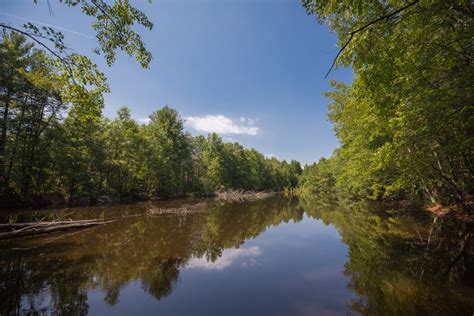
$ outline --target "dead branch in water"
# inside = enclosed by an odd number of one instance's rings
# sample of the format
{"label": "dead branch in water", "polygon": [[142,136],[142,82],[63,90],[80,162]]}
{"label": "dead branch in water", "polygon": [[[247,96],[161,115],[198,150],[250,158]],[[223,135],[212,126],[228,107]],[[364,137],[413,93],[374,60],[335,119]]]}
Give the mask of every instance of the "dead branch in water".
{"label": "dead branch in water", "polygon": [[117,219],[97,219],[93,220],[66,221],[50,222],[39,222],[27,223],[5,224],[1,224],[3,231],[7,225],[9,228],[15,228],[15,226],[20,229],[15,229],[11,231],[5,232],[0,233],[0,239],[8,239],[20,237],[31,236],[53,233],[53,232],[64,231],[74,229],[80,229],[100,225],[102,225],[116,221]]}
{"label": "dead branch in water", "polygon": [[204,207],[206,204],[203,202],[195,204],[185,204],[180,207],[176,208],[151,208],[147,211],[147,215],[150,216],[171,215],[184,215],[201,211]]}
{"label": "dead branch in water", "polygon": [[267,191],[252,191],[236,190],[231,191],[221,191],[215,192],[215,199],[218,201],[234,202],[253,201],[266,199],[276,194],[275,192]]}
{"label": "dead branch in water", "polygon": [[[0,231],[8,230],[12,230],[24,228],[28,228],[34,226],[44,226],[57,225],[61,224],[62,225],[74,223],[92,223],[97,222],[102,220],[99,219],[93,219],[89,220],[74,220],[52,221],[40,221],[32,222],[16,223],[0,224]],[[109,220],[116,219],[114,218],[110,218]]]}

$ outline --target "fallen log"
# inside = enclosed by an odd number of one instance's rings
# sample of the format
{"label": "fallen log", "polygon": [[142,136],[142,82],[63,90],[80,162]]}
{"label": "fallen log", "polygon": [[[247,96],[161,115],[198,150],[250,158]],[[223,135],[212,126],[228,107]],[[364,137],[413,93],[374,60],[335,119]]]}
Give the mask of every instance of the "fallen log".
{"label": "fallen log", "polygon": [[[32,222],[16,223],[0,224],[0,231],[9,230],[13,230],[35,226],[36,227],[40,227],[53,225],[77,223],[93,223],[97,222],[105,220],[96,219],[93,219],[89,220],[77,220],[55,221],[47,221]],[[110,218],[109,220],[116,219],[114,218]]]}
{"label": "fallen log", "polygon": [[0,233],[0,239],[8,239],[20,237],[39,235],[44,234],[48,234],[54,232],[85,228],[94,226],[107,224],[116,221],[117,219],[111,219],[106,220],[96,220],[60,222],[47,222],[29,223],[32,225],[24,227],[20,229],[8,232]]}

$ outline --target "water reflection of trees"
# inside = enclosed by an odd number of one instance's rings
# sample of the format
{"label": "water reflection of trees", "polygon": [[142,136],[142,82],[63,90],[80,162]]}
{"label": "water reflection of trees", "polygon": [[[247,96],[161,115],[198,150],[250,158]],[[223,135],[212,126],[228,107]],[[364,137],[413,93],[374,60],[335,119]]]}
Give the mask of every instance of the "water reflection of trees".
{"label": "water reflection of trees", "polygon": [[[302,199],[298,200],[278,199],[242,204],[211,204],[206,212],[189,215],[152,218],[146,217],[130,217],[103,227],[59,238],[52,236],[40,240],[7,245],[0,253],[0,298],[0,315],[51,312],[62,314],[86,314],[88,310],[87,293],[93,289],[103,290],[105,303],[113,305],[119,302],[121,289],[132,281],[139,281],[144,291],[158,299],[169,296],[177,285],[181,269],[193,258],[205,258],[214,262],[222,255],[224,250],[241,246],[248,239],[255,238],[271,226],[292,220],[299,222],[305,213],[337,228],[349,251],[344,273],[350,280],[348,286],[358,297],[347,305],[352,312],[367,315],[462,314],[473,311],[473,302],[458,284],[474,287],[472,227],[460,221],[438,220],[420,212],[384,211],[373,205],[327,199]],[[140,213],[141,209],[123,211],[127,214]]]}
{"label": "water reflection of trees", "polygon": [[56,312],[60,314],[86,314],[88,310],[87,292],[93,289],[101,289],[105,293],[104,300],[108,305],[114,305],[119,301],[121,288],[132,280],[140,280],[142,288],[156,298],[161,299],[171,294],[178,281],[180,269],[193,257],[204,257],[211,261],[215,261],[221,256],[224,249],[239,247],[248,239],[256,237],[270,226],[291,220],[300,221],[304,211],[293,202],[285,199],[271,199],[273,200],[239,204],[210,204],[208,211],[194,215],[151,218],[147,217],[131,217],[101,228],[67,236],[54,241],[49,237],[37,242],[11,244],[0,252],[0,297],[8,299],[0,301],[0,315],[51,312]]}
{"label": "water reflection of trees", "polygon": [[442,219],[435,219],[428,214],[411,210],[390,210],[380,206],[361,202],[337,201],[326,198],[312,199],[302,198],[301,203],[309,215],[322,220],[327,224],[333,224],[339,232],[343,241],[349,247],[349,258],[345,265],[345,275],[351,279],[348,287],[359,297],[347,305],[353,312],[364,315],[412,315],[425,314],[429,315],[468,314],[474,310],[474,301],[472,297],[472,291],[474,276],[474,248],[472,244],[472,225],[458,220]]}

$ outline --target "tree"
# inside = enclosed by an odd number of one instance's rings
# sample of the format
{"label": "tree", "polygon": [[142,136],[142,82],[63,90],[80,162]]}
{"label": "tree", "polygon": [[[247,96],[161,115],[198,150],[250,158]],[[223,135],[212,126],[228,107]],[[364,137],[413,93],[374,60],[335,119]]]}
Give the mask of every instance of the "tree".
{"label": "tree", "polygon": [[473,137],[474,123],[472,109],[474,71],[472,67],[474,51],[470,42],[474,33],[473,7],[471,1],[416,1],[410,2],[398,1],[384,2],[320,1],[304,0],[303,4],[310,14],[316,14],[320,22],[327,23],[338,35],[341,51],[336,60],[336,65],[351,66],[354,71],[354,80],[351,86],[333,82],[334,91],[326,95],[334,101],[330,106],[330,118],[334,124],[337,135],[342,145],[340,155],[347,164],[341,174],[348,182],[348,186],[356,193],[376,198],[389,197],[426,197],[437,203],[456,205],[465,211],[470,212],[467,200],[473,189]]}
{"label": "tree", "polygon": [[150,115],[150,122],[146,127],[146,135],[151,151],[149,160],[150,182],[151,190],[161,194],[170,196],[183,194],[188,185],[188,180],[190,173],[191,162],[190,137],[184,132],[183,121],[175,110],[165,105],[165,107],[155,112]]}
{"label": "tree", "polygon": [[104,130],[101,111],[103,106],[103,101],[100,94],[90,94],[88,98],[76,103],[72,105],[64,122],[60,127],[59,133],[56,137],[55,148],[52,158],[57,167],[56,175],[60,180],[64,193],[70,202],[75,203],[87,204],[98,201],[100,195],[106,191],[104,185],[106,174],[106,151],[104,136]]}
{"label": "tree", "polygon": [[[115,0],[113,4],[109,4],[103,0],[65,0],[60,2],[70,7],[76,7],[80,8],[81,12],[94,19],[91,26],[96,33],[96,37],[98,45],[94,50],[94,53],[104,55],[109,66],[115,62],[116,50],[120,50],[131,56],[135,56],[136,60],[140,63],[142,67],[148,68],[152,57],[151,53],[146,49],[139,34],[135,32],[133,28],[136,23],[150,30],[154,27],[144,13],[131,5],[128,0]],[[67,64],[72,61],[65,58],[66,48],[63,41],[64,37],[62,33],[54,30],[54,28],[45,26],[41,28],[37,27],[34,22],[29,22],[24,25],[24,30],[10,26],[4,23],[0,23],[0,28],[24,35],[44,48],[56,58],[60,61]],[[49,47],[47,42],[52,42],[53,47]],[[37,0],[32,1],[37,5]]]}
{"label": "tree", "polygon": [[117,194],[119,197],[129,195],[138,195],[144,188],[144,179],[145,173],[143,169],[143,156],[142,149],[145,144],[143,132],[137,123],[131,117],[130,109],[123,107],[117,111],[117,118],[106,125],[105,135],[108,170],[107,175],[107,184],[112,194]]}
{"label": "tree", "polygon": [[61,96],[61,82],[55,78],[55,71],[49,63],[49,58],[44,52],[33,49],[33,45],[28,44],[23,36],[15,34],[4,35],[0,44],[0,57],[8,62],[2,64],[2,70],[0,80],[2,112],[0,147],[0,181],[4,195],[18,195],[25,199],[29,197],[33,181],[38,189],[44,189],[45,180],[40,171],[44,166],[46,157],[44,155],[49,144],[43,136],[47,130],[56,124],[65,106]]}
{"label": "tree", "polygon": [[228,188],[227,177],[225,166],[224,144],[221,137],[219,137],[216,133],[212,133],[208,135],[208,136],[204,145],[204,149],[202,158],[205,171],[204,176],[202,182],[203,182],[204,190],[207,192],[212,192],[216,190],[221,190]]}
{"label": "tree", "polygon": [[[55,71],[56,80],[61,83],[63,87],[60,91],[63,102],[72,102],[86,98],[89,92],[110,92],[105,76],[90,59],[83,55],[71,53],[64,43],[64,35],[52,27],[44,26],[40,28],[33,23],[27,22],[22,29],[4,23],[0,23],[5,35],[12,33],[22,36],[43,49],[43,54],[50,56],[46,60]],[[152,57],[151,53],[147,50],[139,35],[132,29],[135,24],[141,25],[151,30],[153,25],[143,12],[130,5],[128,0],[115,0],[114,4],[110,5],[103,0],[65,0],[61,2],[70,7],[79,7],[84,14],[95,19],[91,26],[96,33],[98,45],[93,51],[97,54],[104,54],[109,67],[113,64],[117,50],[121,50],[130,56],[135,56],[136,60],[145,68],[148,68]],[[0,146],[0,155],[2,150]]]}

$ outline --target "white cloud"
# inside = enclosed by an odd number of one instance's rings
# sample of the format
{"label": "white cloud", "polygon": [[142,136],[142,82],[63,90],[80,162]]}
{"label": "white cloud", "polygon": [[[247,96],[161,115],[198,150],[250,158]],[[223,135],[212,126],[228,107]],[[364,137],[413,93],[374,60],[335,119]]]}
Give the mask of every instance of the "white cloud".
{"label": "white cloud", "polygon": [[198,131],[211,133],[214,132],[220,134],[238,134],[257,135],[260,129],[255,126],[251,126],[254,124],[255,120],[243,118],[243,117],[239,119],[242,124],[236,124],[233,120],[222,115],[204,115],[206,116],[189,117],[185,118],[187,125],[193,128]]}
{"label": "white cloud", "polygon": [[146,124],[150,123],[151,119],[149,118],[141,118],[137,120],[138,122],[142,124]]}
{"label": "white cloud", "polygon": [[258,118],[254,119],[250,118],[240,117],[240,122],[245,123],[250,126],[252,126],[258,121],[260,120]]}
{"label": "white cloud", "polygon": [[227,267],[231,266],[234,261],[239,258],[246,258],[250,260],[242,262],[242,266],[250,266],[255,265],[256,261],[255,261],[254,257],[261,255],[261,251],[258,246],[254,246],[249,248],[231,249],[225,249],[222,254],[223,255],[213,262],[209,261],[204,257],[199,258],[197,257],[191,258],[185,268],[192,269],[217,270],[222,270]]}

